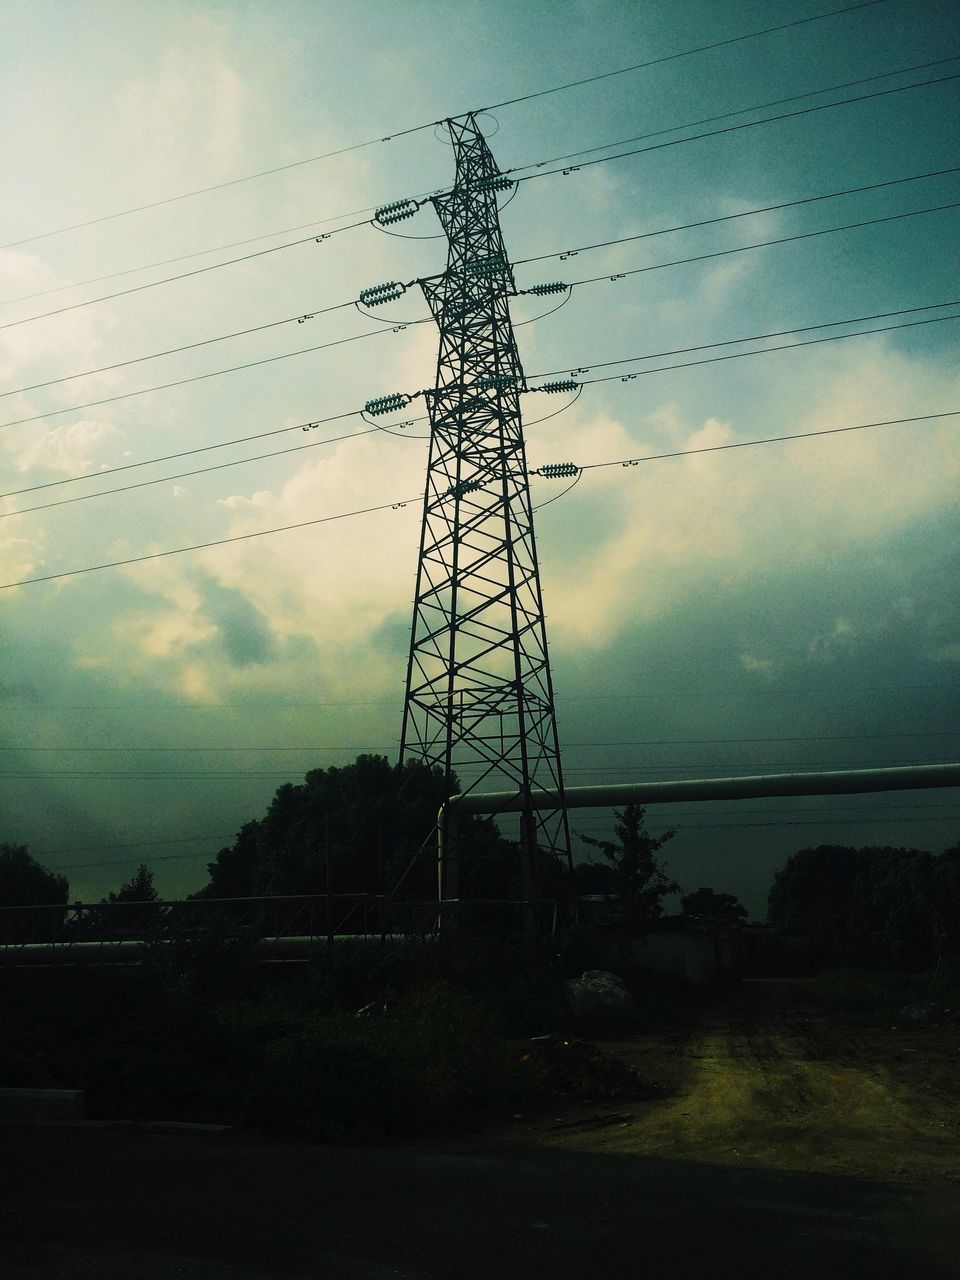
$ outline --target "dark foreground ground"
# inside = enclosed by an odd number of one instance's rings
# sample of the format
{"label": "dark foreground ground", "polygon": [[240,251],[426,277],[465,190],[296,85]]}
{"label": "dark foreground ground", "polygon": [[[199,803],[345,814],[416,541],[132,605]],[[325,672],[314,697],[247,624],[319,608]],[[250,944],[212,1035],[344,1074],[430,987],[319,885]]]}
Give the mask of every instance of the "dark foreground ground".
{"label": "dark foreground ground", "polygon": [[229,1136],[165,1135],[109,1130],[8,1129],[1,1134],[5,1175],[0,1273],[5,1279],[95,1277],[104,1280],[238,1280],[249,1277],[336,1277],[340,1280],[447,1280],[600,1277],[745,1277],[947,1277],[960,1275],[957,1188],[886,1184],[848,1177],[729,1167],[624,1154],[597,1154],[521,1145],[433,1150],[326,1148]]}
{"label": "dark foreground ground", "polygon": [[176,1280],[247,1280],[254,1277],[335,1277],[339,1280],[492,1280],[704,1277],[905,1280],[960,1276],[960,1029],[838,1024],[811,1004],[802,984],[750,983],[675,1032],[654,1032],[604,1046],[668,1089],[662,1096],[641,1102],[555,1104],[548,1112],[494,1123],[481,1134],[403,1147],[329,1147],[243,1134],[145,1132],[134,1128],[0,1128],[0,1277],[4,1280]]}

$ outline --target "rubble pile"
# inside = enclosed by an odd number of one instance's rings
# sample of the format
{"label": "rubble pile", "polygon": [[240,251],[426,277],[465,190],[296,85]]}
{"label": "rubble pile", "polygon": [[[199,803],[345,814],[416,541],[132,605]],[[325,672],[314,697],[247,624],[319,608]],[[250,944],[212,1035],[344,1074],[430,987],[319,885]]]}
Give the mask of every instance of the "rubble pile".
{"label": "rubble pile", "polygon": [[553,1097],[571,1100],[611,1100],[650,1099],[662,1097],[667,1091],[663,1086],[642,1079],[631,1067],[598,1049],[596,1045],[578,1038],[559,1035],[546,1035],[532,1039],[521,1054],[521,1062],[538,1074],[546,1091]]}

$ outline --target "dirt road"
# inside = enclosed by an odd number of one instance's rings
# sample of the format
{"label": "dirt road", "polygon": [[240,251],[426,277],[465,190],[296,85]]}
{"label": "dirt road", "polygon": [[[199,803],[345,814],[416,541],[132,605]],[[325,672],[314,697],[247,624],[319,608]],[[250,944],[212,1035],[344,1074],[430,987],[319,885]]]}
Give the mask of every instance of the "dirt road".
{"label": "dirt road", "polygon": [[777,984],[750,984],[683,1032],[647,1035],[608,1045],[644,1073],[676,1087],[668,1097],[644,1103],[583,1104],[504,1123],[482,1135],[407,1148],[328,1148],[245,1135],[175,1135],[111,1129],[0,1129],[0,1271],[6,1280],[257,1280],[337,1276],[337,1280],[528,1280],[599,1280],[642,1273],[669,1280],[708,1275],[714,1280],[769,1274],[785,1280],[838,1275],[847,1280],[948,1280],[960,1276],[960,1162],[958,1156],[959,1031],[844,1030],[825,1021],[798,991]]}
{"label": "dirt road", "polygon": [[852,1028],[826,1016],[807,993],[803,982],[745,981],[730,997],[681,1032],[607,1043],[605,1047],[638,1069],[644,1077],[673,1086],[673,1095],[656,1103],[622,1108],[631,1119],[589,1128],[590,1108],[579,1107],[564,1125],[537,1125],[536,1139],[573,1147],[667,1156],[736,1166],[861,1176],[883,1181],[955,1185],[960,1211],[960,1026],[916,1029],[904,1024]]}

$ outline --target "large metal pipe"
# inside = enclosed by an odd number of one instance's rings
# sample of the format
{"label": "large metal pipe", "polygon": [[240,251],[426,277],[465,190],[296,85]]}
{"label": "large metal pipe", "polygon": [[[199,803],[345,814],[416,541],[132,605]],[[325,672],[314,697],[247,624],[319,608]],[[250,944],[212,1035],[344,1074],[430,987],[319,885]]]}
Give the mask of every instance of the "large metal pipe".
{"label": "large metal pipe", "polygon": [[[95,965],[137,965],[142,964],[146,948],[154,949],[155,945],[142,939],[125,939],[111,942],[63,940],[50,942],[18,944],[0,944],[0,967],[33,967],[55,964],[59,967]],[[258,940],[259,961],[263,963],[308,960],[322,951],[329,943],[328,935],[312,935],[268,937]],[[384,942],[401,945],[410,942],[409,936],[399,933],[333,934],[333,942],[379,945]],[[162,939],[160,945],[168,945],[173,939]]]}
{"label": "large metal pipe", "polygon": [[[648,804],[687,801],[732,800],[779,796],[845,794],[960,786],[960,763],[872,769],[758,775],[708,779],[613,784],[565,788],[563,802],[566,808],[610,807],[632,803]],[[526,800],[520,792],[462,793],[449,798],[437,814],[438,885],[440,898],[457,898],[459,884],[456,825],[458,815],[474,813],[496,814],[522,811]],[[528,802],[534,809],[559,807],[557,793],[533,792]]]}

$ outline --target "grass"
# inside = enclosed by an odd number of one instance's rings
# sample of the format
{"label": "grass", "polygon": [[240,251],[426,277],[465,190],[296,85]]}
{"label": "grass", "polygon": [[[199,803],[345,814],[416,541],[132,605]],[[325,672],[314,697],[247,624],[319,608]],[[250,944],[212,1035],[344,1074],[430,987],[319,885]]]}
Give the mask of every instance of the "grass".
{"label": "grass", "polygon": [[809,981],[808,988],[828,1012],[860,1024],[882,1022],[893,1025],[904,1009],[917,1009],[930,1006],[939,1012],[948,1009],[955,1014],[960,1008],[960,974],[957,970],[938,977],[929,972],[911,973],[895,971],[876,971],[848,968],[840,968],[823,972]]}
{"label": "grass", "polygon": [[[532,1036],[573,1029],[562,986],[571,966],[559,957],[538,957],[525,942],[462,934],[385,950],[339,942],[306,966],[259,966],[245,939],[226,931],[157,950],[152,963],[136,969],[0,971],[0,1086],[86,1089],[90,1118],[176,1119],[240,1124],[316,1140],[381,1139],[456,1126],[485,1113],[507,1114],[530,1108],[546,1086],[523,1062],[523,1047]],[[690,1016],[689,993],[638,982],[635,992],[642,1027],[669,1024]]]}

